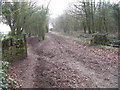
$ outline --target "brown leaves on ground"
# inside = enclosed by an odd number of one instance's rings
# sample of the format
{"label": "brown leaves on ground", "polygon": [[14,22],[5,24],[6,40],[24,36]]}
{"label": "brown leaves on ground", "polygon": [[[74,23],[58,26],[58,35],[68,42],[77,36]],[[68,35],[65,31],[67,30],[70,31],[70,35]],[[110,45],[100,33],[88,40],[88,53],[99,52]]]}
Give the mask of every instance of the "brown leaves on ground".
{"label": "brown leaves on ground", "polygon": [[10,72],[11,75],[16,74],[15,78],[20,84],[22,88],[55,88],[53,87],[60,88],[70,88],[68,87],[75,88],[99,88],[117,88],[118,86],[118,60],[117,49],[112,49],[106,50],[91,46],[88,46],[80,43],[76,41],[64,38],[58,35],[49,33],[48,35],[49,37],[45,40],[41,42],[38,42],[35,37],[30,38],[28,41],[29,42],[28,49],[28,57],[24,60],[15,61],[11,66],[11,68],[16,68],[11,71]]}

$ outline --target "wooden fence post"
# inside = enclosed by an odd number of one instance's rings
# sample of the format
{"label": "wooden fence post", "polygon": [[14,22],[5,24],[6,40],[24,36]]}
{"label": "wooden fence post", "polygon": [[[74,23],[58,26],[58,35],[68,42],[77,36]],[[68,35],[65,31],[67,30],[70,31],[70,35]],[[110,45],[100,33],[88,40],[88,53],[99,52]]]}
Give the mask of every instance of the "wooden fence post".
{"label": "wooden fence post", "polygon": [[25,52],[27,58],[27,45],[26,34],[24,34],[24,40],[25,44],[24,42],[25,46]]}

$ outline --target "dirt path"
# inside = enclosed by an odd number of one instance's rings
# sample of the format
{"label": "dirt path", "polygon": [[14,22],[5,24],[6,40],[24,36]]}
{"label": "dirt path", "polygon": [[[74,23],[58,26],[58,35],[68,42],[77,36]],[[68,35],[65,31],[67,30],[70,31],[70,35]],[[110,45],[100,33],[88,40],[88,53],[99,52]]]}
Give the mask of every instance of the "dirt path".
{"label": "dirt path", "polygon": [[68,87],[75,88],[97,88],[95,87],[102,88],[117,88],[118,86],[118,69],[117,65],[118,61],[118,57],[114,50],[105,50],[97,48],[84,45],[72,40],[64,38],[58,35],[49,33],[47,39],[39,43],[35,38],[31,38],[29,41],[28,48],[28,57],[24,60],[20,60],[15,62],[11,65],[12,71],[9,73],[14,74],[12,73],[16,74],[11,76],[13,76],[17,79],[18,83],[15,87],[19,87],[20,86],[23,88],[55,88],[53,87],[60,88],[70,88]]}

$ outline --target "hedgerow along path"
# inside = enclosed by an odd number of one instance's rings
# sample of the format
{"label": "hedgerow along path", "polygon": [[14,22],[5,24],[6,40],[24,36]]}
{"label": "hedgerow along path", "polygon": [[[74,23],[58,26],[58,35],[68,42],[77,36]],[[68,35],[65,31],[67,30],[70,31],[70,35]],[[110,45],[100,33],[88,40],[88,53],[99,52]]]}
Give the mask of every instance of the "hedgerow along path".
{"label": "hedgerow along path", "polygon": [[47,38],[44,41],[38,42],[36,38],[35,37],[31,37],[28,41],[28,56],[26,59],[22,60],[17,60],[12,64],[10,69],[9,71],[10,75],[16,79],[18,83],[13,87],[24,88],[70,88],[68,87],[75,88],[117,88],[118,86],[118,58],[117,51],[116,49],[104,50],[99,48],[86,45],[83,44],[73,40],[66,38],[54,33],[49,33]]}

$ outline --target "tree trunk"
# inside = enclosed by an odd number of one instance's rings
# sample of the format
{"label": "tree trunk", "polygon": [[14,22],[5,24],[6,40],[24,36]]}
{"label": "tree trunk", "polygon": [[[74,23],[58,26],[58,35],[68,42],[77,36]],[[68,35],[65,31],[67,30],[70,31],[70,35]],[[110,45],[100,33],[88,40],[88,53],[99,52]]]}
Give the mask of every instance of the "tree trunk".
{"label": "tree trunk", "polygon": [[83,23],[84,32],[86,35],[86,26],[84,22]]}
{"label": "tree trunk", "polygon": [[120,40],[120,10],[119,8],[118,15],[118,40]]}

